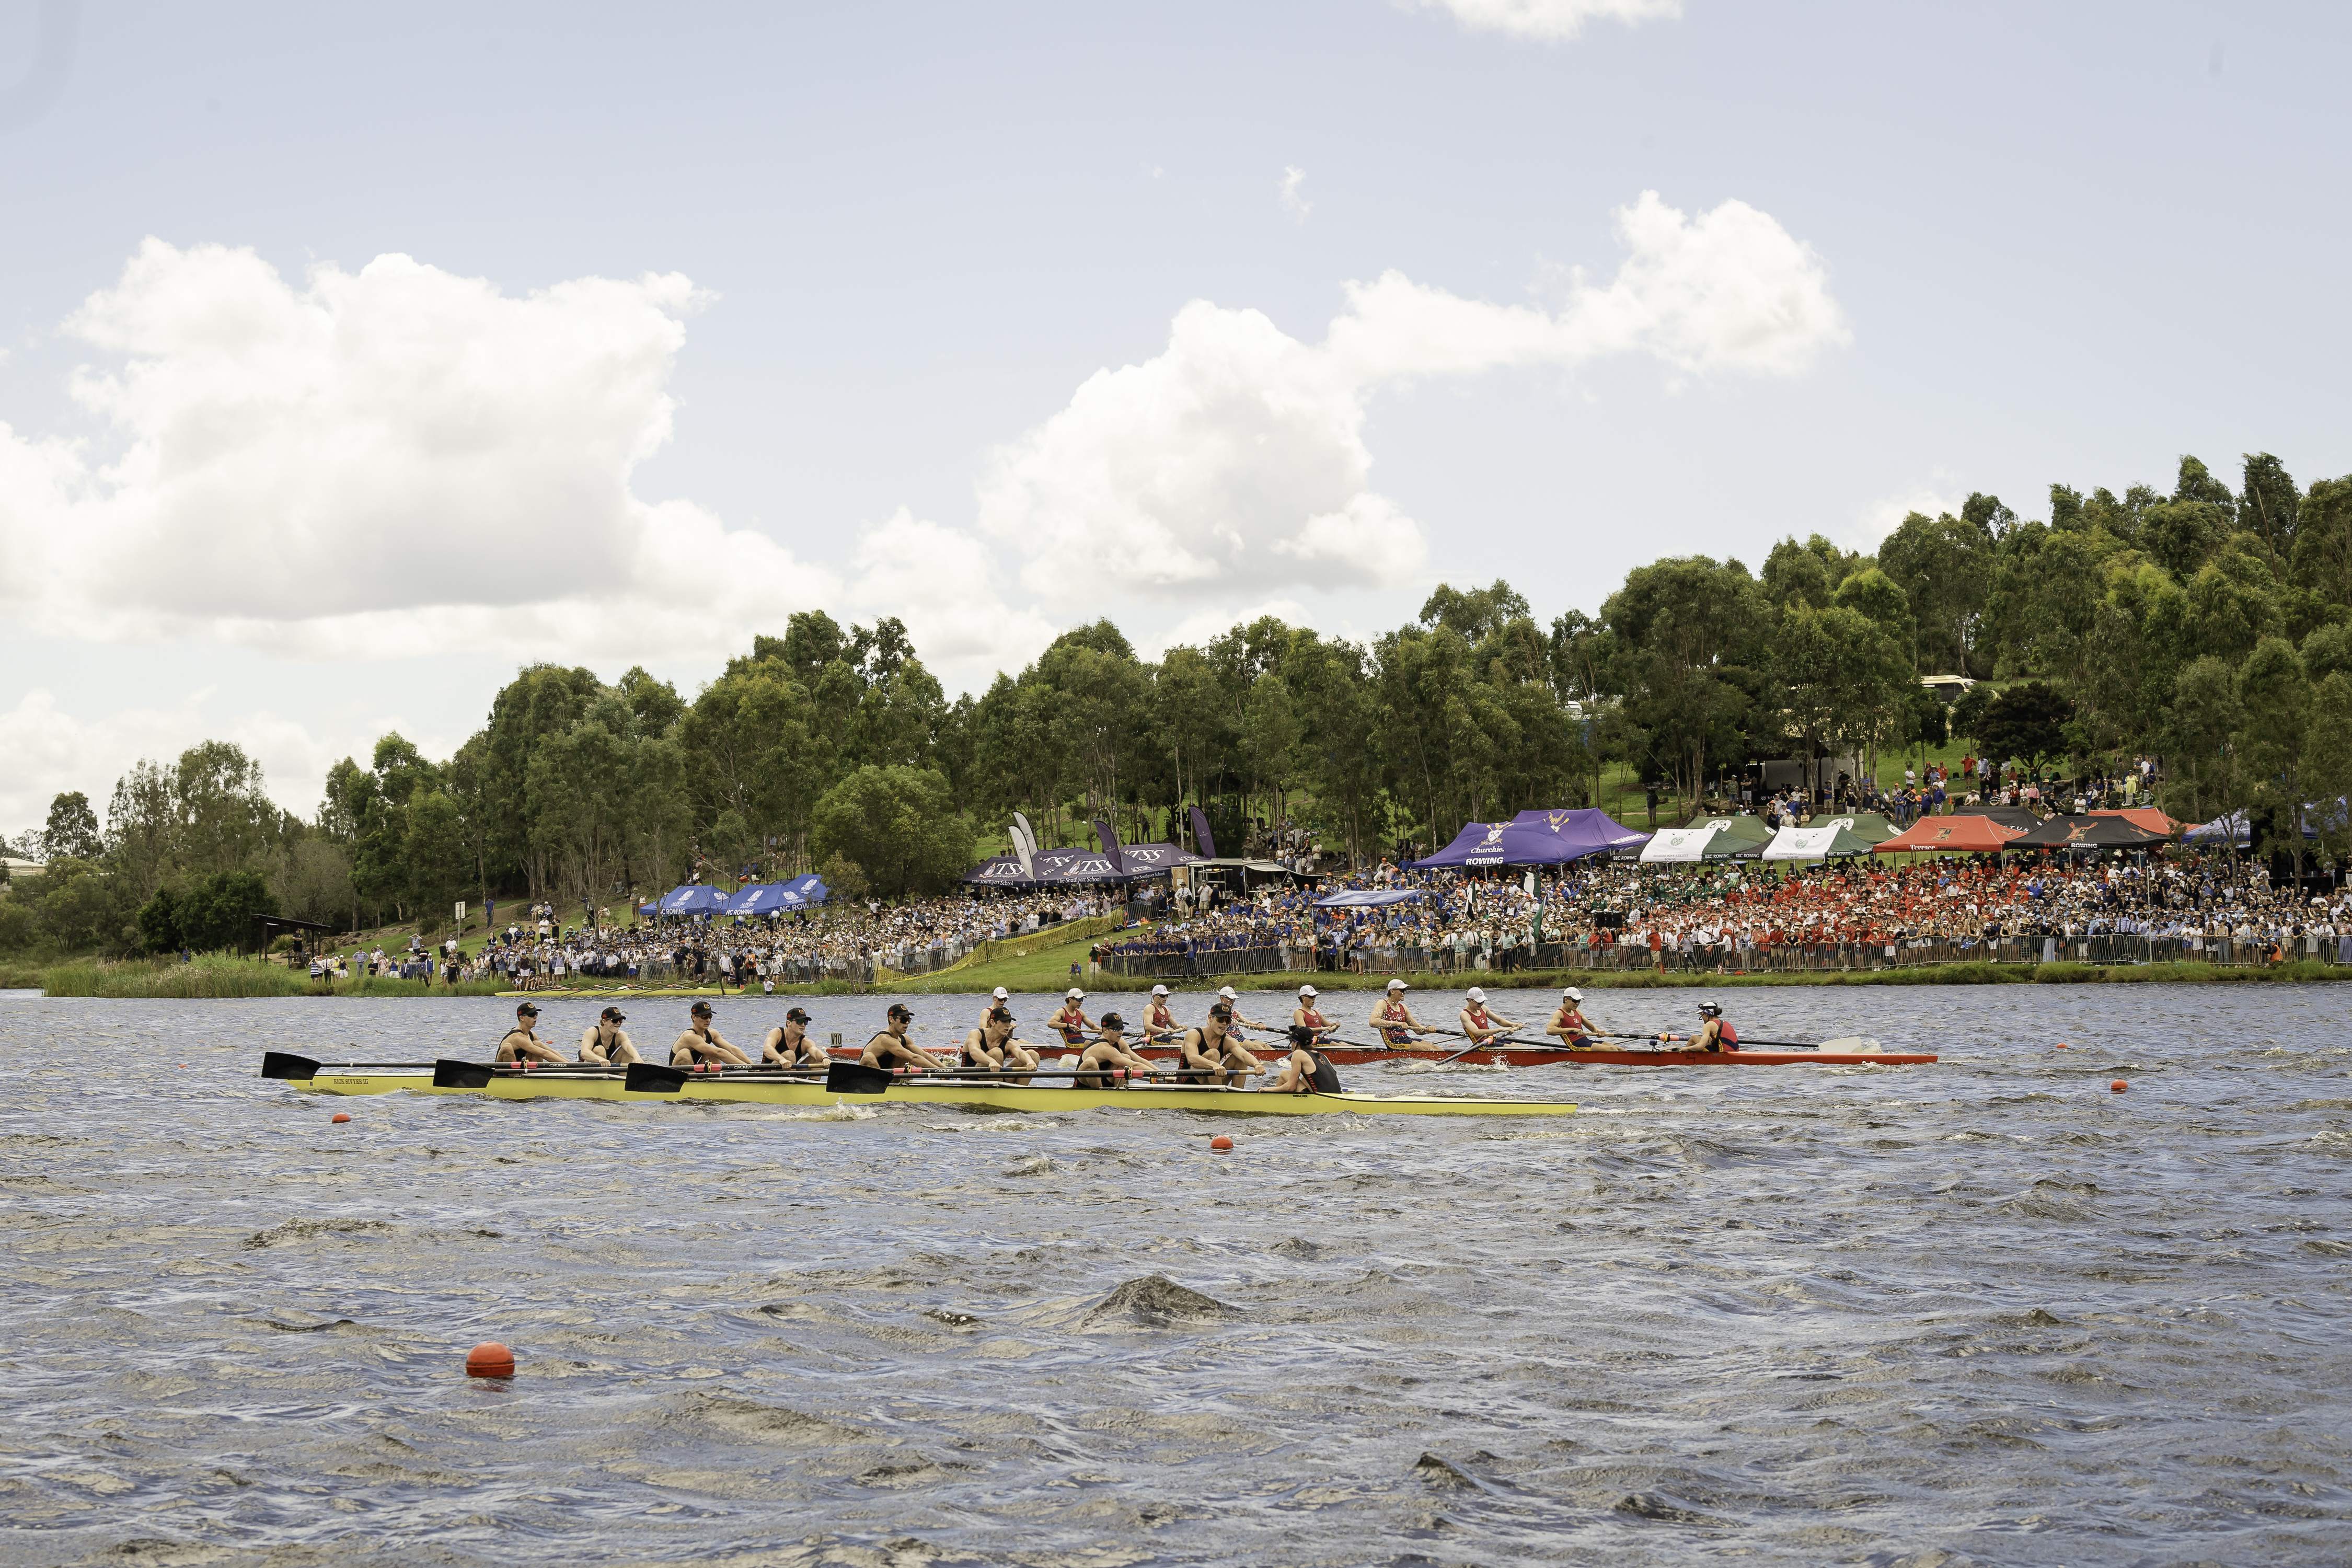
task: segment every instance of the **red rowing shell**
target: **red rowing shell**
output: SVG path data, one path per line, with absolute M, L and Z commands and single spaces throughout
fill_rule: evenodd
M 1744 1049 L 1731 1052 L 1710 1052 L 1674 1049 L 1633 1050 L 1521 1047 L 1474 1051 L 1454 1059 L 1470 1064 L 1522 1067 L 1557 1064 L 1664 1067 L 1711 1066 L 1847 1065 L 1919 1065 L 1937 1062 L 1936 1055 L 1885 1052 L 1870 1054 Z M 1390 1051 L 1333 1044 L 1320 1048 L 1335 1065 L 1360 1065 L 1413 1060 L 1442 1061 L 1455 1054 L 1445 1049 L 1414 1048 Z M 1178 1055 L 1172 1047 L 1147 1047 L 1138 1053 L 1149 1058 L 1170 1058 Z M 1275 1042 L 1244 1042 L 1256 1054 L 1281 1047 Z

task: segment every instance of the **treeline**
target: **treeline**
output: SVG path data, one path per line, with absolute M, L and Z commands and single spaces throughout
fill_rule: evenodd
M 845 628 L 821 611 L 793 615 L 690 699 L 637 668 L 608 685 L 585 669 L 533 665 L 493 698 L 484 729 L 437 762 L 395 733 L 331 770 L 312 819 L 280 812 L 262 795 L 259 770 L 234 746 L 206 742 L 168 767 L 143 762 L 117 784 L 102 826 L 80 796 L 61 796 L 38 845 L 53 869 L 0 909 L 0 940 L 124 949 L 218 936 L 239 898 L 329 923 L 443 917 L 491 893 L 604 908 L 698 874 L 717 884 L 818 868 L 842 892 L 889 896 L 948 887 L 1016 807 L 1053 843 L 1076 843 L 1102 817 L 1130 841 L 1168 837 L 1197 803 L 1228 853 L 1259 825 L 1291 820 L 1356 856 L 1446 840 L 1464 825 L 1530 806 L 1591 804 L 1613 765 L 1692 800 L 1753 759 L 1880 753 L 1958 736 L 2013 763 L 2082 769 L 2146 752 L 2168 758 L 2178 815 L 2263 809 L 2352 792 L 2352 478 L 2297 487 L 2276 458 L 2250 454 L 2235 489 L 2185 457 L 2170 490 L 2050 488 L 2047 519 L 2024 521 L 1995 496 L 1972 495 L 1958 515 L 1909 515 L 1872 554 L 1784 538 L 1752 573 L 1741 561 L 1673 556 L 1633 570 L 1596 616 L 1572 611 L 1542 624 L 1510 584 L 1434 592 L 1413 622 L 1362 645 L 1265 618 L 1146 661 L 1108 619 L 1067 630 L 1028 668 L 950 703 L 896 620 Z M 1942 673 L 2000 682 L 1948 710 L 1919 681 Z

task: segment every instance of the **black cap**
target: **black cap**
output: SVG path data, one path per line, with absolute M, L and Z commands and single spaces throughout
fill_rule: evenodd
M 1103 1029 L 1112 1031 L 1123 1031 L 1125 1026 L 1123 1019 L 1117 1012 L 1105 1015 L 1100 1021 L 1100 1026 Z
M 1302 1047 L 1309 1047 L 1314 1043 L 1316 1032 L 1312 1026 L 1300 1025 L 1291 1026 L 1288 1032 L 1288 1037 L 1295 1046 Z
M 1230 1021 L 1233 1010 L 1227 1005 L 1221 1003 L 1212 1006 L 1209 1010 L 1209 1016 L 1221 1021 Z
M 987 1021 L 993 1023 L 1003 1023 L 1008 1024 L 1013 1022 L 1013 1016 L 1004 1006 L 999 1005 L 987 1016 Z
M 690 1016 L 709 1016 L 713 1015 L 711 1005 L 707 1001 L 697 1001 L 690 1006 Z
M 527 1014 L 536 1016 L 540 1010 L 532 1004 L 526 1002 L 520 1005 L 516 1010 L 519 1016 Z
M 615 1006 L 608 1006 L 603 1009 L 601 1016 L 604 1019 L 615 1022 L 625 1021 L 626 1016 Z
M 887 1010 L 887 1016 L 895 1018 L 905 1018 L 911 1019 L 913 1016 L 910 1010 L 902 1004 L 893 1003 Z
M 805 1024 L 810 1021 L 810 1016 L 802 1008 L 796 1006 L 788 1010 L 786 1016 L 788 1022 L 798 1022 Z

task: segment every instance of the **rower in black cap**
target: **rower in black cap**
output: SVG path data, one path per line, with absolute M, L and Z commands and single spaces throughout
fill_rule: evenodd
M 535 1024 L 539 1010 L 534 1005 L 525 1002 L 518 1006 L 516 1026 L 500 1041 L 494 1059 L 500 1063 L 529 1061 L 561 1064 L 563 1060 L 559 1051 L 535 1035 Z
M 768 1031 L 763 1043 L 761 1064 L 789 1067 L 827 1067 L 830 1063 L 830 1052 L 806 1036 L 806 1026 L 811 1017 L 804 1010 L 796 1006 L 788 1010 L 784 1025 Z
M 750 1058 L 718 1034 L 712 1025 L 713 1010 L 709 1001 L 696 1001 L 690 1008 L 690 1026 L 673 1044 L 669 1064 L 677 1068 L 707 1062 L 726 1065 L 751 1066 Z
M 1128 1050 L 1124 1044 L 1124 1023 L 1120 1014 L 1108 1012 L 1100 1021 L 1098 1037 L 1088 1044 L 1077 1059 L 1074 1086 L 1086 1089 L 1124 1088 L 1136 1076 L 1149 1078 L 1153 1068 L 1148 1059 Z
M 908 1037 L 913 1014 L 901 1003 L 893 1003 L 887 1010 L 886 1027 L 868 1041 L 861 1056 L 861 1064 L 870 1068 L 893 1068 L 903 1066 L 942 1073 L 948 1067 L 914 1044 Z
M 626 1016 L 617 1007 L 609 1005 L 603 1009 L 599 1021 L 584 1032 L 580 1042 L 578 1059 L 583 1064 L 625 1066 L 643 1060 L 629 1036 L 621 1026 Z

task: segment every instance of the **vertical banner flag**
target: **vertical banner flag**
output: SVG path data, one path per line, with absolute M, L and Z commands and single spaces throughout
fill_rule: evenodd
M 1123 879 L 1127 875 L 1121 847 L 1114 830 L 1105 820 L 1097 819 L 1093 825 L 1104 854 L 1111 862 L 1115 871 Z
M 1035 839 L 1025 815 L 1017 811 L 1013 815 L 1013 851 L 1022 867 L 1024 879 L 1034 881 L 1034 870 Z
M 1213 860 L 1217 858 L 1214 843 L 1208 822 L 1201 807 L 1196 805 L 1191 808 L 1191 820 L 1202 857 Z

